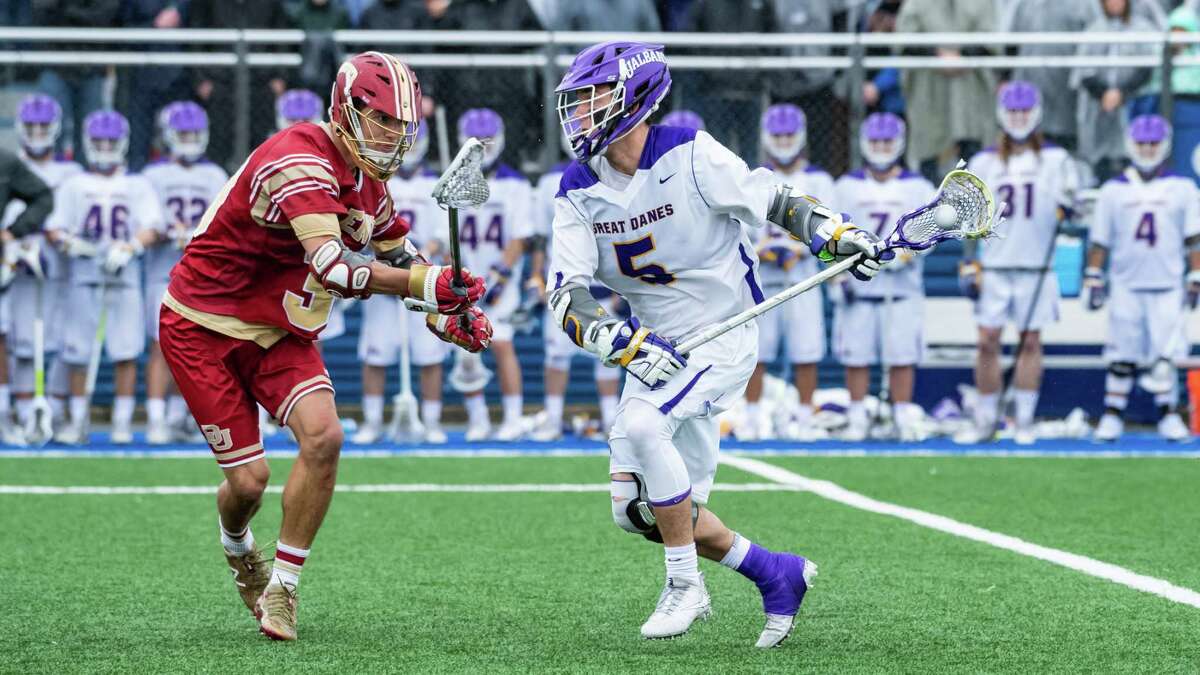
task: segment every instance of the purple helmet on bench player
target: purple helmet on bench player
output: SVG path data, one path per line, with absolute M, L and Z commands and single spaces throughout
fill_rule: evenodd
M 323 118 L 323 102 L 320 96 L 313 91 L 302 89 L 292 89 L 284 92 L 276 101 L 276 115 L 277 129 L 281 130 L 292 125 L 304 122 L 310 122 L 319 123 Z
M 1126 137 L 1126 149 L 1131 161 L 1141 172 L 1149 174 L 1157 170 L 1166 160 L 1171 152 L 1172 134 L 1171 124 L 1162 116 L 1151 114 L 1139 116 L 1130 121 Z
M 806 146 L 806 117 L 802 109 L 793 104 L 783 103 L 770 106 L 764 112 L 761 119 L 761 143 L 765 156 L 778 166 L 787 166 L 793 163 L 801 154 Z
M 130 127 L 125 117 L 116 111 L 108 110 L 100 110 L 90 113 L 84 120 L 84 137 L 83 142 L 86 159 L 92 168 L 103 171 L 112 170 L 124 164 L 129 141 Z
M 165 106 L 160 114 L 163 139 L 172 157 L 178 160 L 189 163 L 198 161 L 205 153 L 209 138 L 209 128 L 207 115 L 202 107 L 192 101 L 176 101 Z
M 458 134 L 458 141 L 460 146 L 472 137 L 477 138 L 485 143 L 483 162 L 485 168 L 491 168 L 496 163 L 503 152 L 505 146 L 504 123 L 499 114 L 490 108 L 478 108 L 466 110 L 459 118 L 457 124 Z
M 662 46 L 638 42 L 610 41 L 586 48 L 577 55 L 556 89 L 558 113 L 563 130 L 577 158 L 584 162 L 601 154 L 609 145 L 623 137 L 654 112 L 670 89 L 671 80 Z
M 33 94 L 23 98 L 18 105 L 17 122 L 17 133 L 20 143 L 26 154 L 32 157 L 41 157 L 52 151 L 61 131 L 62 108 L 54 98 L 43 94 Z
M 860 149 L 863 157 L 871 169 L 882 172 L 891 169 L 903 156 L 905 149 L 906 126 L 904 120 L 892 113 L 883 112 L 870 114 L 864 121 L 860 129 Z
M 1040 123 L 1042 115 L 1042 98 L 1038 87 L 1032 83 L 1020 80 L 1013 80 L 1002 86 L 998 92 L 996 109 L 997 119 L 1005 134 L 1014 141 L 1022 143 L 1032 135 Z
M 706 126 L 702 117 L 698 114 L 689 110 L 676 110 L 664 116 L 661 122 L 663 125 L 696 130 L 705 130 Z

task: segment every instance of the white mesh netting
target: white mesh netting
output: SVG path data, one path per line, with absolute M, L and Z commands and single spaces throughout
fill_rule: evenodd
M 476 138 L 470 138 L 463 146 L 433 188 L 432 195 L 441 208 L 457 208 L 474 207 L 484 204 L 490 196 L 488 183 L 482 172 L 484 144 Z

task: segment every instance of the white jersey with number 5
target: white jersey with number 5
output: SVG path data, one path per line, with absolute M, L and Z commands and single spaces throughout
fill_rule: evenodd
M 1027 151 L 1010 156 L 1005 162 L 996 148 L 989 148 L 975 155 L 967 167 L 992 188 L 998 205 L 1004 218 L 1003 236 L 981 242 L 980 263 L 988 270 L 1037 269 L 1042 266 L 1045 254 L 1056 232 L 1058 206 L 1070 198 L 1079 185 L 1075 164 L 1063 148 L 1047 144 L 1038 152 Z
M 555 203 L 553 247 L 548 287 L 554 289 L 571 282 L 588 286 L 596 279 L 626 298 L 642 323 L 668 339 L 680 339 L 762 301 L 754 249 L 741 223 L 763 228 L 769 203 L 779 178 L 767 169 L 749 170 L 745 162 L 704 132 L 656 125 L 651 128 L 636 173 L 631 177 L 618 173 L 601 157 L 587 164 L 573 163 L 564 174 Z
M 1200 234 L 1200 192 L 1192 179 L 1172 173 L 1165 173 L 1144 182 L 1135 171 L 1127 171 L 1104 184 L 1097 197 L 1090 233 L 1090 241 L 1109 250 L 1109 274 L 1113 283 L 1132 290 L 1166 290 L 1180 287 L 1183 280 L 1185 240 Z
M 228 174 L 218 165 L 207 160 L 187 165 L 172 160 L 153 163 L 146 167 L 141 174 L 154 186 L 162 205 L 167 233 L 179 229 L 189 232 L 195 228 L 210 204 L 228 179 Z M 173 241 L 168 242 L 148 248 L 145 255 L 146 278 L 149 283 L 163 283 L 167 281 L 171 269 L 182 255 L 182 249 L 176 247 Z
M 842 211 L 850 215 L 853 223 L 872 232 L 881 239 L 886 239 L 893 231 L 900 216 L 931 201 L 936 190 L 922 175 L 906 170 L 884 181 L 877 180 L 866 170 L 857 170 L 839 178 L 836 185 L 836 197 L 833 203 Z M 855 281 L 855 294 L 867 298 L 923 296 L 923 256 L 917 255 L 906 264 L 888 266 L 871 282 Z

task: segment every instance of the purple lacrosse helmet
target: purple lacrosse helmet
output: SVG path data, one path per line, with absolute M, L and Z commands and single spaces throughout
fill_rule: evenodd
M 1003 85 L 998 92 L 996 111 L 998 121 L 1007 136 L 1018 143 L 1023 142 L 1034 132 L 1040 123 L 1042 115 L 1042 99 L 1040 91 L 1037 86 L 1027 81 L 1013 80 Z
M 62 109 L 58 102 L 52 97 L 42 94 L 33 94 L 23 98 L 18 105 L 17 120 L 17 134 L 22 147 L 28 155 L 35 157 L 43 156 L 52 150 L 60 134 L 61 129 Z
M 770 106 L 764 112 L 761 119 L 761 144 L 764 152 L 770 160 L 780 166 L 788 166 L 798 158 L 806 146 L 806 117 L 802 109 L 793 104 L 783 103 Z
M 905 150 L 906 124 L 900 117 L 892 113 L 883 112 L 870 114 L 864 121 L 860 129 L 860 150 L 868 165 L 876 171 L 887 171 L 899 161 Z
M 695 130 L 705 130 L 706 126 L 702 117 L 698 114 L 689 110 L 677 110 L 665 115 L 661 122 L 663 125 Z
M 118 167 L 124 163 L 129 140 L 130 128 L 127 119 L 118 112 L 110 110 L 99 110 L 91 113 L 84 119 L 84 152 L 89 165 L 98 170 L 108 170 Z
M 197 161 L 204 155 L 209 138 L 209 128 L 207 115 L 202 107 L 192 101 L 176 101 L 165 106 L 160 114 L 160 123 L 163 139 L 173 158 L 189 163 Z
M 559 118 L 565 135 L 578 159 L 586 161 L 599 154 L 653 114 L 670 89 L 671 80 L 662 46 L 637 42 L 611 41 L 586 48 L 577 55 L 556 89 Z M 611 87 L 611 91 L 598 92 L 597 87 Z
M 1133 164 L 1144 173 L 1154 172 L 1160 167 L 1170 154 L 1173 131 L 1170 123 L 1160 115 L 1146 114 L 1137 117 L 1130 121 L 1126 137 L 1126 150 Z
M 505 132 L 503 119 L 497 112 L 489 108 L 467 109 L 459 118 L 457 124 L 459 145 L 464 144 L 469 138 L 474 137 L 485 142 L 483 162 L 485 167 L 492 167 L 502 154 L 505 146 Z
M 276 117 L 277 129 L 281 130 L 292 125 L 304 122 L 312 122 L 317 123 L 322 120 L 322 112 L 323 102 L 320 96 L 312 91 L 304 89 L 293 89 L 284 92 L 276 101 Z

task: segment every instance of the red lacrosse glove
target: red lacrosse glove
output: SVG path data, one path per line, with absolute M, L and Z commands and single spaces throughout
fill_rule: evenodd
M 426 319 L 427 328 L 441 339 L 456 345 L 472 353 L 480 352 L 488 347 L 492 338 L 493 331 L 490 321 L 479 308 L 470 305 L 463 314 L 458 316 L 439 314 L 429 314 Z
M 485 293 L 485 284 L 482 278 L 472 276 L 466 268 L 462 269 L 460 285 L 466 287 L 457 289 L 451 287 L 454 274 L 452 267 L 435 265 L 413 264 L 410 269 L 409 286 L 409 297 L 424 301 L 430 313 L 435 306 L 437 314 L 462 314 L 468 306 L 478 301 Z

